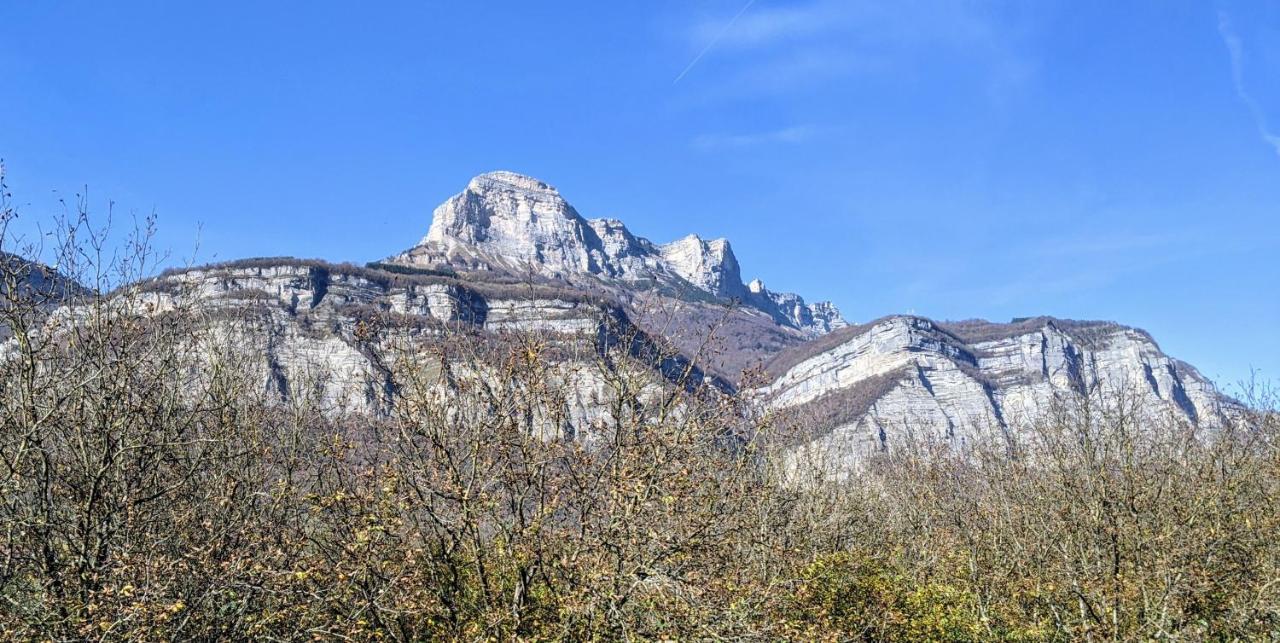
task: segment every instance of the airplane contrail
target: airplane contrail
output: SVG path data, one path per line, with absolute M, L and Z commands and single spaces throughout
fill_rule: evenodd
M 1264 108 L 1246 88 L 1244 78 L 1244 50 L 1242 41 L 1233 29 L 1230 18 L 1225 11 L 1219 11 L 1218 28 L 1230 56 L 1233 84 L 1238 98 L 1248 108 L 1259 134 L 1263 141 L 1272 147 L 1276 154 L 1280 156 L 1280 136 L 1271 130 Z
M 694 58 L 673 81 L 673 85 L 677 84 L 703 57 L 707 53 L 723 38 L 736 22 L 757 0 L 748 0 L 743 6 L 722 29 Z

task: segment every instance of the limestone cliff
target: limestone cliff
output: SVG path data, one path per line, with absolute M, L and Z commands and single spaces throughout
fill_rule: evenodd
M 768 367 L 773 380 L 762 392 L 772 407 L 802 420 L 810 431 L 800 451 L 809 457 L 820 453 L 837 459 L 823 466 L 838 468 L 873 453 L 889 450 L 907 434 L 959 445 L 975 433 L 1024 427 L 1043 416 L 1064 393 L 1100 393 L 1108 400 L 1127 400 L 1143 412 L 1177 418 L 1207 428 L 1219 422 L 1230 403 L 1195 368 L 1165 355 L 1146 332 L 1109 322 L 1086 322 L 1040 317 L 1000 324 L 978 320 L 943 324 L 914 316 L 897 316 L 843 329 L 776 357 Z
M 694 234 L 661 246 L 632 233 L 617 219 L 585 219 L 548 183 L 520 174 L 499 171 L 473 177 L 464 190 L 435 209 L 429 231 L 417 246 L 388 260 L 393 263 L 524 274 L 528 272 L 578 285 L 641 289 L 656 288 L 676 297 L 736 301 L 769 314 L 776 322 L 807 337 L 818 336 L 845 324 L 838 311 L 828 302 L 809 304 L 793 293 L 774 293 L 760 288 L 753 291 L 744 286 L 737 259 L 726 239 L 705 240 Z
M 690 383 L 723 386 L 677 355 L 665 353 L 632 323 L 619 304 L 547 282 L 515 283 L 498 279 L 462 279 L 437 273 L 388 270 L 289 258 L 264 258 L 173 271 L 138 285 L 127 298 L 129 306 L 148 315 L 181 309 L 202 322 L 201 332 L 210 332 L 247 351 L 247 359 L 270 394 L 286 400 L 305 395 L 330 412 L 382 415 L 391 411 L 396 397 L 389 381 L 392 360 L 407 359 L 419 369 L 424 355 L 446 354 L 458 336 L 482 336 L 498 343 L 508 334 L 533 335 L 559 349 L 563 377 L 572 381 L 573 410 L 563 429 L 576 432 L 601 411 L 590 402 L 591 392 L 603 385 L 595 354 L 607 344 L 625 343 L 632 357 L 653 370 L 655 378 L 675 379 L 689 373 Z

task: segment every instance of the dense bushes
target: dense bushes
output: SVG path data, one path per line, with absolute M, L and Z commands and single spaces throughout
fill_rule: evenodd
M 1143 415 L 1119 399 L 1068 398 L 1038 424 L 972 444 L 964 455 L 909 442 L 872 460 L 845 482 L 784 486 L 771 415 L 717 391 L 665 380 L 621 350 L 568 350 L 551 338 L 528 335 L 449 337 L 447 346 L 403 346 L 382 356 L 397 403 L 393 416 L 379 420 L 335 414 L 306 383 L 295 383 L 287 402 L 267 396 L 254 347 L 238 344 L 233 320 L 204 318 L 198 308 L 152 315 L 127 286 L 105 299 L 86 297 L 74 318 L 48 324 L 48 303 L 13 297 L 0 302 L 0 322 L 13 331 L 0 366 L 0 634 L 15 639 L 502 639 L 1017 640 L 1254 639 L 1280 636 L 1280 421 L 1256 411 L 1213 433 Z M 597 385 L 590 430 L 569 431 L 575 388 L 583 377 Z M 371 351 L 390 342 L 373 323 L 358 333 Z
M 960 586 L 936 581 L 917 581 L 899 572 L 875 553 L 861 552 L 843 552 L 821 556 L 800 570 L 795 594 L 783 610 L 782 632 L 789 637 L 811 639 L 852 638 L 882 641 L 968 641 L 989 638 L 976 609 L 977 598 Z

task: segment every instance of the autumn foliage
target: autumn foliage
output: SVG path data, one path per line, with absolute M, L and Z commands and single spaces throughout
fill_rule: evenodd
M 0 321 L 11 335 L 0 364 L 0 631 L 5 639 L 508 640 L 721 639 L 875 641 L 1258 639 L 1280 635 L 1280 421 L 1263 410 L 1242 411 L 1229 425 L 1212 431 L 1144 416 L 1116 400 L 1072 396 L 1039 422 L 957 452 L 920 441 L 870 459 L 847 481 L 798 485 L 778 456 L 773 414 L 744 397 L 664 376 L 624 351 L 626 341 L 567 353 L 566 339 L 528 334 L 460 334 L 381 355 L 397 404 L 386 418 L 337 413 L 300 383 L 286 401 L 268 394 L 255 369 L 256 356 L 195 309 L 148 313 L 136 283 L 144 265 L 102 261 L 93 268 L 116 270 L 118 287 L 103 295 L 23 288 L 32 265 L 6 263 Z M 568 430 L 566 354 L 600 383 L 599 414 L 584 429 Z M 372 351 L 387 328 L 371 317 L 352 333 Z

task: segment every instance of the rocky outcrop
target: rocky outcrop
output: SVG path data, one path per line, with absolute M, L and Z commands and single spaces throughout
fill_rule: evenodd
M 550 184 L 512 172 L 493 172 L 473 178 L 463 191 L 436 208 L 428 234 L 415 247 L 388 260 L 392 263 L 521 274 L 531 273 L 581 286 L 657 290 L 677 298 L 737 301 L 767 313 L 779 324 L 810 338 L 844 324 L 836 308 L 828 302 L 809 305 L 796 294 L 769 292 L 757 279 L 755 291 L 743 285 L 739 264 L 727 239 L 705 240 L 694 234 L 662 246 L 633 234 L 617 219 L 584 219 Z
M 985 431 L 1017 430 L 1043 416 L 1063 393 L 1099 393 L 1110 399 L 1128 400 L 1144 412 L 1178 418 L 1194 424 L 1211 426 L 1223 418 L 1225 400 L 1197 370 L 1163 354 L 1147 332 L 1108 322 L 1084 322 L 1040 317 L 999 324 L 982 321 L 939 323 L 913 316 L 898 316 L 844 329 L 779 355 L 770 364 L 771 383 L 761 391 L 772 407 L 804 424 L 810 432 L 795 453 L 797 457 L 835 457 L 839 462 L 824 462 L 823 468 L 839 468 L 872 453 L 889 449 L 907 434 L 962 445 L 966 439 Z
M 139 285 L 127 300 L 139 313 L 156 314 L 179 309 L 195 313 L 212 331 L 249 350 L 265 388 L 284 400 L 306 395 L 323 408 L 342 413 L 387 414 L 395 401 L 387 382 L 387 362 L 430 349 L 444 350 L 461 334 L 481 334 L 498 340 L 507 332 L 532 333 L 561 348 L 561 372 L 580 418 L 597 417 L 589 396 L 599 385 L 595 352 L 607 344 L 625 343 L 634 358 L 653 367 L 655 377 L 683 375 L 690 365 L 678 356 L 661 354 L 632 323 L 618 304 L 545 283 L 514 283 L 468 279 L 407 271 L 394 272 L 314 261 L 279 258 L 241 261 L 171 272 Z M 361 337 L 361 328 L 378 328 L 377 338 Z M 691 369 L 694 383 L 703 379 L 700 369 Z
M 727 240 L 721 239 L 706 241 L 692 234 L 684 238 L 660 247 L 661 257 L 670 270 L 699 289 L 715 296 L 725 298 L 742 297 L 745 291 L 741 279 L 739 265 Z
M 598 233 L 551 186 L 532 178 L 505 172 L 498 172 L 475 177 L 462 192 L 435 209 L 429 231 L 418 246 L 435 249 L 447 260 L 496 268 L 521 269 L 532 266 L 550 277 L 571 274 L 606 274 L 612 276 L 624 276 L 623 266 L 615 264 L 604 252 L 604 245 Z
M 801 330 L 809 337 L 817 337 L 847 326 L 847 323 L 832 303 L 824 301 L 808 304 L 800 297 L 791 293 L 777 293 L 767 290 L 761 280 L 755 279 L 747 287 L 746 300 L 754 307 L 768 313 L 781 323 Z

